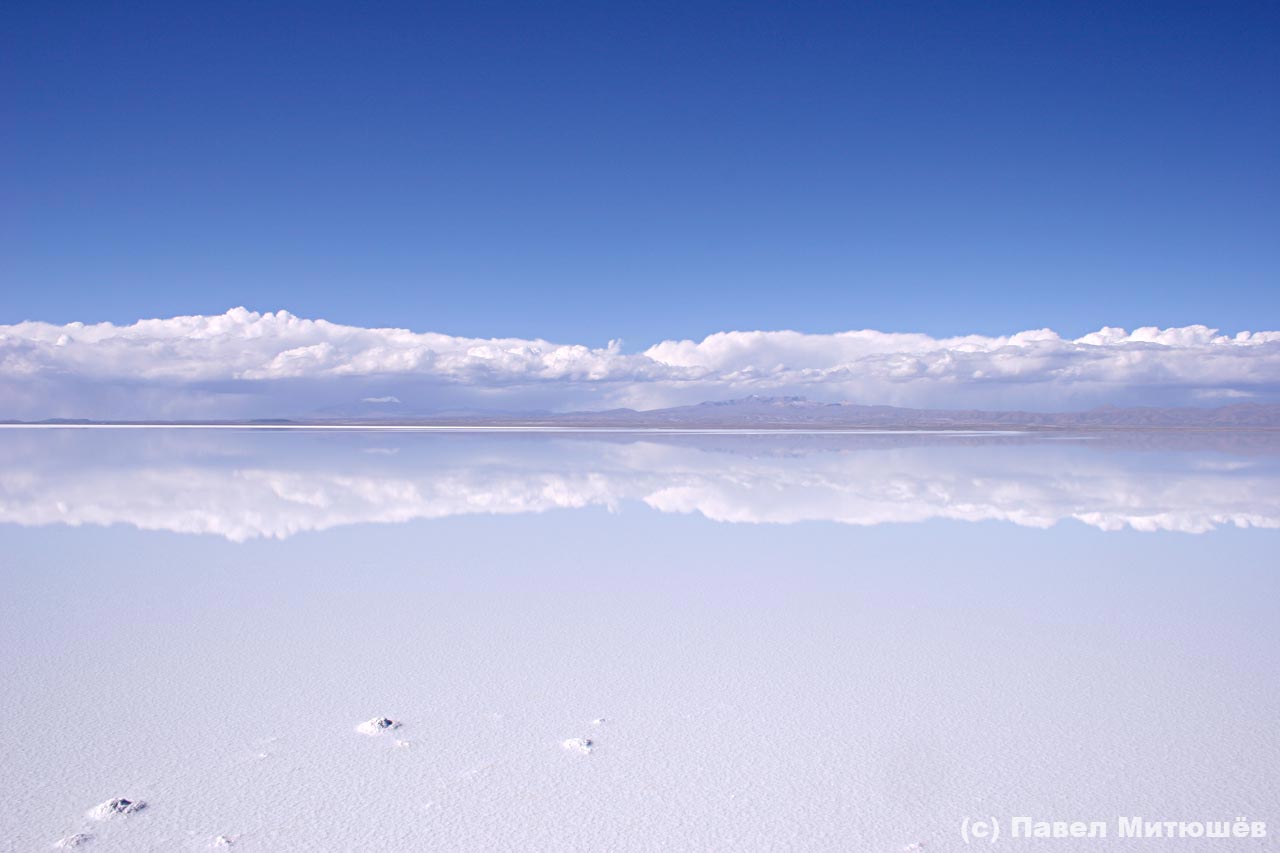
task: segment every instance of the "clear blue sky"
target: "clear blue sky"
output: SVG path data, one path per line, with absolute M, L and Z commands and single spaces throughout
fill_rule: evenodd
M 3 131 L 0 135 L 0 322 L 96 320 L 220 312 L 237 304 L 364 325 L 393 325 L 467 335 L 511 335 L 596 344 L 620 335 L 631 350 L 657 340 L 747 327 L 997 333 L 1046 326 L 1071 335 L 1110 325 L 1206 323 L 1229 331 L 1280 327 L 1280 3 L 1267 3 L 411 3 L 12 3 L 0 13 Z

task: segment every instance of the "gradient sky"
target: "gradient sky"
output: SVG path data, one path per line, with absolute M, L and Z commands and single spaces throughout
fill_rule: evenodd
M 879 330 L 997 334 L 1048 326 L 1069 337 L 1111 326 L 1206 324 L 1227 331 L 1276 328 L 1280 303 L 1280 7 L 1272 3 L 1166 3 L 620 4 L 44 3 L 7 3 L 0 32 L 3 131 L 0 135 L 0 320 L 97 321 L 224 311 L 236 304 L 359 325 L 391 325 L 458 335 L 535 337 L 595 345 L 620 336 L 630 352 L 661 340 L 734 329 Z

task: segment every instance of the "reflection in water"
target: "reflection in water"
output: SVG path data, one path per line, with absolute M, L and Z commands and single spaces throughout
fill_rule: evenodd
M 974 437 L 970 436 L 634 436 L 344 433 L 48 430 L 0 433 L 0 521 L 25 525 L 129 524 L 144 529 L 217 534 L 237 542 L 367 522 L 389 523 L 473 513 L 525 513 L 594 506 L 621 509 L 640 502 L 663 512 L 696 513 L 717 521 L 760 523 L 827 521 L 858 525 L 948 519 L 971 521 L 997 520 L 1041 528 L 1072 518 L 1098 528 L 1200 532 L 1227 525 L 1280 528 L 1280 438 L 1263 434 L 1172 435 Z

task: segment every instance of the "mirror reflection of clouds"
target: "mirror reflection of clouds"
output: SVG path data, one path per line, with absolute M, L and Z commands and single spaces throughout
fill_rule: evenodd
M 1103 530 L 1205 532 L 1222 526 L 1280 528 L 1280 438 L 1262 434 L 1214 435 L 1007 436 L 779 435 L 731 436 L 437 435 L 351 432 L 311 435 L 285 431 L 130 431 L 44 430 L 6 433 L 0 446 L 0 521 L 22 525 L 129 525 L 140 529 L 218 535 L 233 541 L 273 538 L 361 523 L 389 524 L 470 514 L 517 514 L 592 507 L 698 515 L 717 522 L 764 524 L 811 522 L 870 525 L 934 520 L 995 521 L 1042 529 L 1071 519 Z

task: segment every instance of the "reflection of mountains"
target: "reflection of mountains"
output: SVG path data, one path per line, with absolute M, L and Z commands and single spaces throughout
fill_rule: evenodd
M 777 437 L 707 442 L 542 437 L 378 434 L 304 435 L 246 433 L 209 434 L 67 433 L 6 437 L 0 448 L 0 521 L 21 524 L 126 524 L 145 529 L 216 534 L 238 541 L 367 522 L 398 522 L 473 513 L 524 513 L 566 508 L 644 504 L 663 512 L 697 513 L 718 521 L 764 523 L 827 521 L 858 525 L 937 519 L 998 520 L 1040 528 L 1071 518 L 1099 528 L 1201 532 L 1224 525 L 1280 527 L 1280 461 L 1264 439 L 1247 439 L 1242 453 L 1222 448 L 1135 451 L 1097 440 L 929 440 Z

